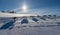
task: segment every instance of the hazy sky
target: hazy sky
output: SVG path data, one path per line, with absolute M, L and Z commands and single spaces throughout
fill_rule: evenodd
M 46 14 L 44 13 L 49 14 L 59 14 L 60 12 L 60 0 L 0 0 L 0 11 L 3 10 L 15 10 L 20 13 L 22 13 L 22 11 L 21 10 L 24 3 L 26 4 L 28 11 L 27 9 L 28 12 L 26 13 L 34 13 L 32 12 L 39 14 Z

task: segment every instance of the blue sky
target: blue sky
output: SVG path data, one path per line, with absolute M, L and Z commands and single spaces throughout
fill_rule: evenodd
M 0 0 L 0 11 L 5 10 L 14 10 L 18 13 L 23 13 L 21 10 L 24 3 L 24 1 L 27 6 L 28 8 L 27 12 L 28 11 L 27 13 L 33 13 L 33 12 L 37 14 L 56 14 L 60 15 L 59 12 L 60 14 L 60 0 Z

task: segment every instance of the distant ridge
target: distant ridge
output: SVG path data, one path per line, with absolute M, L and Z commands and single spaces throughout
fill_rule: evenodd
M 10 13 L 0 13 L 0 17 L 16 17 L 27 16 L 35 16 L 37 15 L 29 14 L 22 14 Z

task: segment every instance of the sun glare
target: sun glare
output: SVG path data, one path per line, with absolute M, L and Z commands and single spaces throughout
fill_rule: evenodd
M 25 3 L 22 7 L 23 13 L 26 13 L 27 11 L 27 5 Z
M 27 6 L 25 5 L 23 5 L 23 10 L 26 11 L 27 10 Z
M 23 10 L 26 10 L 27 8 L 25 4 L 23 7 Z

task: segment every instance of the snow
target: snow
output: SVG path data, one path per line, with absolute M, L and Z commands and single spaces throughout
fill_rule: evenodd
M 57 26 L 53 27 L 24 27 L 16 28 L 9 30 L 0 30 L 0 35 L 60 35 L 60 26 Z
M 28 24 L 21 24 L 21 20 L 24 18 L 20 19 L 21 18 L 17 19 L 15 23 L 14 24 L 13 28 L 11 29 L 0 30 L 0 35 L 60 35 L 60 27 L 58 23 L 59 23 L 59 20 L 54 20 L 50 21 L 52 20 L 46 21 L 41 21 L 41 19 L 38 23 L 33 21 L 32 20 L 31 18 L 27 18 L 29 22 Z M 4 24 L 6 23 L 4 22 L 5 23 L 0 23 L 0 27 Z M 10 19 L 9 21 L 11 21 Z M 7 20 L 7 19 L 6 18 L 6 20 Z

